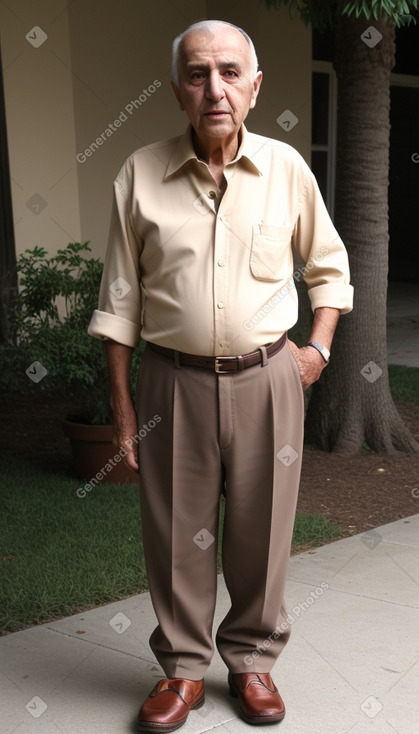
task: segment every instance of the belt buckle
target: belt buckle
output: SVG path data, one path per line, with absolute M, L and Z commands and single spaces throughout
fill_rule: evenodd
M 231 370 L 228 370 L 222 369 L 223 363 L 221 360 L 225 361 L 224 362 L 229 360 L 232 361 L 238 359 L 234 356 L 224 356 L 222 357 L 215 357 L 214 365 L 214 369 L 215 373 L 220 374 L 225 374 L 231 372 Z

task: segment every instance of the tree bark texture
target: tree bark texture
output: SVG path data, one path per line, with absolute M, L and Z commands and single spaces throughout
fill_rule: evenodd
M 390 76 L 395 54 L 395 31 L 393 22 L 354 20 L 342 17 L 337 24 L 336 36 L 335 68 L 338 81 L 337 161 L 336 182 L 335 225 L 348 250 L 354 294 L 354 310 L 340 319 L 333 344 L 331 362 L 314 388 L 309 404 L 306 423 L 307 440 L 323 449 L 350 452 L 359 452 L 365 443 L 376 452 L 419 451 L 419 445 L 410 434 L 400 417 L 391 396 L 388 379 L 386 321 L 388 258 L 388 204 Z M 360 38 L 371 24 L 383 37 L 372 49 Z

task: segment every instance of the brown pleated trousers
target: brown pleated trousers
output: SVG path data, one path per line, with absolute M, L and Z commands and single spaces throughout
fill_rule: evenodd
M 269 672 L 287 641 L 290 633 L 284 602 L 284 592 L 298 491 L 302 454 L 304 401 L 298 368 L 286 342 L 284 347 L 263 366 L 256 366 L 241 372 L 219 375 L 207 369 L 187 367 L 176 368 L 173 361 L 147 348 L 142 360 L 137 395 L 139 426 L 156 424 L 151 429 L 142 431 L 139 446 L 140 483 L 144 548 L 151 596 L 159 624 L 150 637 L 151 648 L 168 678 L 180 677 L 197 680 L 203 677 L 212 657 L 214 646 L 212 633 L 217 583 L 216 559 L 220 494 L 225 491 L 225 514 L 222 551 L 224 576 L 231 600 L 231 608 L 216 632 L 216 645 L 230 672 Z

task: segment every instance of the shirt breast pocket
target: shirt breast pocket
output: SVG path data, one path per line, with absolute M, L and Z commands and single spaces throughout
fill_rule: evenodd
M 289 276 L 293 261 L 291 247 L 292 227 L 284 227 L 264 225 L 259 225 L 253 228 L 251 252 L 250 257 L 250 269 L 253 276 L 259 280 L 272 281 L 278 281 Z

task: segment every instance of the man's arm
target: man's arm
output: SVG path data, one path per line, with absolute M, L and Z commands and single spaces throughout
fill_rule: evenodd
M 128 452 L 123 461 L 132 469 L 138 470 L 138 445 L 130 439 L 138 434 L 138 425 L 136 413 L 131 394 L 130 385 L 130 370 L 133 348 L 124 345 L 109 339 L 105 341 L 106 354 L 110 386 L 110 397 L 114 420 L 113 444 L 118 447 L 122 447 Z
M 294 342 L 289 341 L 290 349 L 299 367 L 303 389 L 305 390 L 312 384 L 319 379 L 320 375 L 326 364 L 323 358 L 317 349 L 310 346 L 299 348 Z M 330 351 L 332 341 L 339 317 L 339 309 L 327 307 L 315 308 L 313 323 L 310 335 L 309 341 L 315 341 L 324 346 Z

